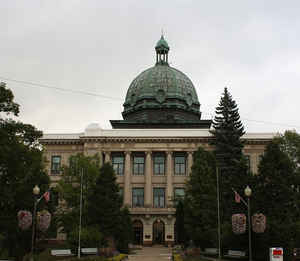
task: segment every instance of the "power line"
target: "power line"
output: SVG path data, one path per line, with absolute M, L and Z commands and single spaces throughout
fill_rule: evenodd
M 67 89 L 53 86 L 27 81 L 13 79 L 0 76 L 0 79 L 7 81 L 9 81 L 24 84 L 32 86 L 35 86 L 43 88 L 53 89 L 66 92 L 81 94 L 90 96 L 99 97 L 107 99 L 122 101 L 122 99 L 110 96 L 103 95 L 95 93 L 82 91 L 78 90 Z
M 241 117 L 239 118 L 243 121 L 254 122 L 263 124 L 272 125 L 288 127 L 295 128 L 300 128 L 300 126 L 299 125 L 295 125 L 283 123 L 278 123 L 265 121 L 259 120 L 254 120 L 246 118 Z M 202 113 L 204 113 L 210 116 L 212 120 L 214 117 L 215 116 L 211 113 L 207 113 L 209 112 L 202 111 Z
M 82 91 L 78 90 L 67 89 L 48 85 L 44 84 L 36 83 L 28 81 L 18 80 L 4 77 L 0 76 L 0 79 L 7 81 L 9 81 L 23 84 L 33 86 L 44 88 L 57 90 L 67 92 L 79 94 L 103 98 L 112 100 L 123 101 L 123 99 L 115 97 L 103 95 L 95 93 Z M 241 120 L 252 122 L 261 123 L 261 124 L 274 125 L 288 127 L 296 128 L 300 128 L 300 126 L 296 125 L 281 123 L 270 122 L 258 120 L 254 120 L 241 117 Z M 213 119 L 213 113 L 202 111 L 202 113 L 204 113 L 212 117 Z
M 288 124 L 282 123 L 269 122 L 257 120 L 253 120 L 244 118 L 241 118 L 242 120 L 254 122 L 265 124 L 274 125 L 289 127 L 300 128 L 300 126 Z

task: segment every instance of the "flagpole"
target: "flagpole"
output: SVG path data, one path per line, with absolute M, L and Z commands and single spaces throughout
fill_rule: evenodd
M 216 170 L 217 186 L 217 202 L 218 218 L 218 253 L 219 251 L 218 255 L 220 261 L 221 259 L 221 232 L 220 215 L 220 202 L 219 185 L 219 175 L 218 166 L 216 166 Z
M 80 211 L 79 226 L 79 236 L 78 251 L 78 257 L 80 260 L 81 255 L 80 257 L 81 249 L 81 231 L 82 215 L 82 189 L 83 181 L 82 183 L 83 175 L 83 168 L 81 171 L 81 185 L 80 200 Z

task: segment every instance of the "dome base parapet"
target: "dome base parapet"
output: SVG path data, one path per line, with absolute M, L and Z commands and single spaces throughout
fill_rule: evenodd
M 110 120 L 113 129 L 167 129 L 209 129 L 211 125 L 212 121 L 210 120 L 187 121 L 169 121 L 171 122 L 165 121 L 136 121 L 116 120 Z

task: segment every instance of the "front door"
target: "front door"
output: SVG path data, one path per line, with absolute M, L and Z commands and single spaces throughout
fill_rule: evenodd
M 153 223 L 153 244 L 163 244 L 164 242 L 165 235 L 165 231 L 164 222 L 159 219 Z
M 143 243 L 143 225 L 141 221 L 137 220 L 133 222 L 133 231 L 134 235 L 133 236 L 134 244 L 138 245 L 142 245 Z

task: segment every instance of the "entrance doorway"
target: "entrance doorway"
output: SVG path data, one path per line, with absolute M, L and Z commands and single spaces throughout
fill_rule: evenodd
M 143 223 L 139 220 L 135 220 L 133 223 L 133 231 L 134 235 L 133 236 L 133 240 L 134 244 L 138 245 L 142 245 L 143 243 Z
M 159 219 L 157 219 L 153 224 L 153 244 L 163 244 L 165 240 L 165 225 L 163 221 Z

